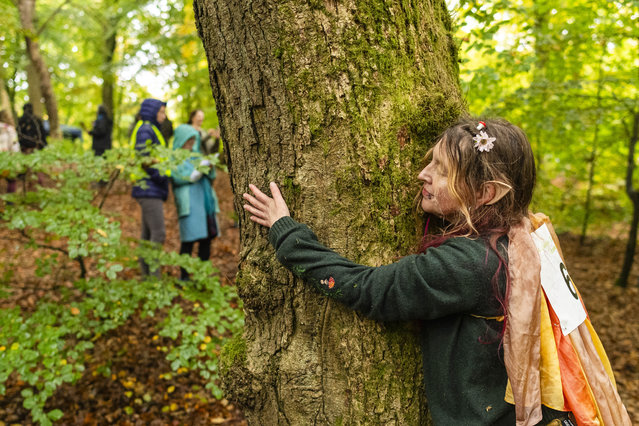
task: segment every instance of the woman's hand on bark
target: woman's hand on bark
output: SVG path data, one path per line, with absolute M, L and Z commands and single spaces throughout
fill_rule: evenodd
M 270 228 L 279 219 L 286 216 L 290 216 L 289 210 L 276 183 L 270 182 L 270 188 L 272 198 L 268 196 L 261 191 L 254 185 L 250 184 L 249 189 L 253 192 L 253 196 L 244 192 L 243 197 L 248 203 L 242 207 L 251 214 L 250 219 L 259 224 Z

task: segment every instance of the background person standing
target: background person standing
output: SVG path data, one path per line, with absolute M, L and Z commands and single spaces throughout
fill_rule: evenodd
M 219 227 L 217 217 L 219 210 L 217 197 L 212 189 L 211 184 L 217 174 L 215 168 L 208 159 L 199 159 L 194 156 L 185 161 L 171 173 L 171 177 L 178 217 L 180 238 L 181 243 L 180 254 L 191 254 L 196 242 L 198 243 L 198 256 L 200 260 L 205 261 L 209 260 L 211 251 L 211 242 L 219 233 Z M 194 153 L 200 153 L 197 131 L 187 123 L 176 127 L 173 150 L 184 149 Z M 188 280 L 189 276 L 185 269 L 181 268 L 180 280 Z M 201 171 L 195 169 L 198 163 Z
M 134 186 L 132 190 L 132 197 L 136 199 L 141 208 L 141 239 L 153 242 L 160 246 L 164 243 L 166 234 L 165 227 L 163 205 L 168 196 L 168 177 L 163 175 L 155 168 L 151 167 L 154 159 L 150 159 L 145 169 L 148 176 L 143 179 L 144 184 Z M 147 148 L 147 141 L 152 145 L 166 145 L 159 128 L 166 117 L 165 109 L 166 103 L 156 99 L 149 98 L 142 102 L 139 113 L 140 119 L 137 123 L 131 135 L 131 141 L 137 154 L 148 157 L 150 154 Z M 156 276 L 160 277 L 160 270 L 150 271 L 148 265 L 143 258 L 139 258 L 141 270 L 144 277 L 151 272 Z
M 94 121 L 92 129 L 88 132 L 93 137 L 92 146 L 95 156 L 102 156 L 106 150 L 111 149 L 112 145 L 112 131 L 113 123 L 108 111 L 104 105 L 100 105 L 98 108 L 96 120 Z

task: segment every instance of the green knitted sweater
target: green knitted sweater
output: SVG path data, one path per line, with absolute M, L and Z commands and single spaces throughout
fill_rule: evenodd
M 287 216 L 277 221 L 270 230 L 269 239 L 277 251 L 277 259 L 295 274 L 313 285 L 322 293 L 371 318 L 381 321 L 398 321 L 419 320 L 423 322 L 419 332 L 423 361 L 425 390 L 434 423 L 438 425 L 515 425 L 514 407 L 504 401 L 507 378 L 499 343 L 500 322 L 479 317 L 497 317 L 503 313 L 494 293 L 492 279 L 499 267 L 498 257 L 488 246 L 484 239 L 452 238 L 437 248 L 429 248 L 425 254 L 409 255 L 395 263 L 378 267 L 359 265 L 348 260 L 322 245 L 310 229 Z M 504 238 L 499 242 L 505 256 L 507 242 Z M 500 281 L 503 289 L 505 275 L 502 271 Z

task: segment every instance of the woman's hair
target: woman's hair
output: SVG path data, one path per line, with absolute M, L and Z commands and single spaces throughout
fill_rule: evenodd
M 490 249 L 498 256 L 499 264 L 492 280 L 494 293 L 505 315 L 510 283 L 507 262 L 497 243 L 500 238 L 508 233 L 511 226 L 518 223 L 527 216 L 536 180 L 536 171 L 534 157 L 529 141 L 521 129 L 505 120 L 499 119 L 463 119 L 443 132 L 438 139 L 440 146 L 439 156 L 447 169 L 448 191 L 459 204 L 460 208 L 458 213 L 446 218 L 445 223 L 439 225 L 443 232 L 438 236 L 424 236 L 422 251 L 441 244 L 449 238 L 459 236 L 487 238 Z M 477 206 L 478 196 L 482 195 L 485 184 L 492 184 L 507 190 L 506 194 L 496 202 Z M 481 131 L 494 140 L 492 148 L 481 152 L 476 146 L 475 138 Z M 506 286 L 505 292 L 500 289 L 500 278 L 505 274 Z M 501 336 L 505 330 L 507 318 L 502 323 Z M 432 148 L 427 155 L 427 161 L 432 155 Z M 478 130 L 480 120 L 484 127 Z
M 187 124 L 188 124 L 192 125 L 193 123 L 194 116 L 199 112 L 203 112 L 203 110 L 199 109 L 195 109 L 189 114 L 189 118 Z
M 438 139 L 440 146 L 440 156 L 446 167 L 448 174 L 448 189 L 450 194 L 461 205 L 458 214 L 446 218 L 450 223 L 446 226 L 444 234 L 454 236 L 483 236 L 507 233 L 511 226 L 527 216 L 536 180 L 536 172 L 533 152 L 523 131 L 516 126 L 502 119 L 485 119 L 480 121 L 486 126 L 481 130 L 494 140 L 492 149 L 480 152 L 476 147 L 473 138 L 481 133 L 477 128 L 480 120 L 464 119 L 443 132 Z M 485 184 L 492 184 L 498 189 L 504 189 L 508 192 L 499 200 L 491 204 L 476 206 L 478 195 L 482 194 Z M 432 148 L 427 155 L 428 159 L 432 154 Z

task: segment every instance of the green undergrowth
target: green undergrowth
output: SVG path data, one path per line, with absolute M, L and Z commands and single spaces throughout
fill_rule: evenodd
M 65 415 L 59 408 L 45 412 L 46 401 L 65 383 L 75 383 L 84 373 L 86 359 L 100 336 L 123 325 L 135 314 L 144 317 L 162 314 L 164 319 L 150 333 L 169 338 L 172 344 L 163 349 L 173 371 L 197 371 L 207 382 L 207 388 L 218 399 L 223 397 L 219 384 L 219 353 L 225 341 L 242 330 L 243 318 L 235 288 L 221 285 L 218 271 L 211 264 L 189 256 L 166 252 L 154 245 L 124 238 L 118 218 L 101 209 L 110 187 L 117 180 L 136 181 L 145 174 L 145 167 L 154 167 L 167 175 L 191 153 L 174 152 L 164 148 L 150 150 L 151 156 L 140 157 L 128 148 L 108 151 L 106 158 L 96 157 L 66 142 L 56 141 L 45 149 L 30 155 L 0 153 L 0 168 L 4 177 L 18 179 L 18 193 L 1 195 L 0 226 L 6 234 L 19 236 L 22 246 L 19 251 L 26 257 L 32 248 L 48 254 L 37 257 L 35 276 L 52 283 L 57 270 L 74 261 L 79 267 L 71 286 L 56 286 L 38 300 L 33 309 L 25 310 L 15 307 L 4 308 L 0 314 L 0 394 L 4 394 L 9 380 L 24 382 L 22 396 L 34 422 L 47 426 Z M 138 268 L 138 256 L 145 258 L 152 269 L 181 266 L 191 273 L 191 281 L 184 283 L 169 275 L 144 279 L 130 271 Z M 8 262 L 1 271 L 0 298 L 9 297 L 22 283 L 16 283 Z M 34 183 L 37 172 L 45 173 L 52 183 L 42 187 Z M 110 375 L 109 367 L 105 366 L 100 373 Z M 181 301 L 188 301 L 188 313 L 182 306 Z M 100 180 L 107 184 L 94 190 Z

